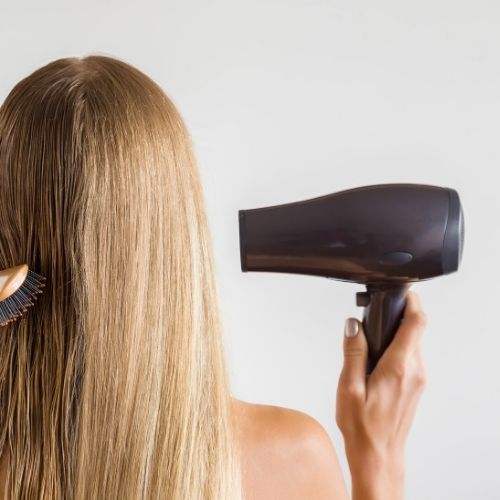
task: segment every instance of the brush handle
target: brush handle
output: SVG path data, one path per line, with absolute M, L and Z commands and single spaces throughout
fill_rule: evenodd
M 363 325 L 368 344 L 368 363 L 367 372 L 371 373 L 379 359 L 387 348 L 394 337 L 403 316 L 406 298 L 406 293 L 411 284 L 409 283 L 401 284 L 387 284 L 381 285 L 367 284 L 367 292 L 359 292 L 356 297 L 358 306 L 364 306 L 363 319 Z

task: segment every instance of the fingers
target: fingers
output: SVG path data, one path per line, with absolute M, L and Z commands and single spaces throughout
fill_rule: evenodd
M 427 319 L 422 307 L 420 299 L 417 293 L 410 290 L 406 296 L 406 303 L 402 320 L 393 340 L 387 349 L 388 355 L 401 356 L 405 357 L 409 353 L 418 350 L 422 334 L 427 324 Z
M 405 321 L 408 319 L 416 321 L 426 323 L 426 318 L 421 302 L 419 295 L 413 290 L 408 290 L 406 297 L 406 303 L 405 307 L 404 316 Z
M 344 395 L 364 398 L 366 389 L 366 373 L 367 367 L 368 347 L 361 322 L 354 318 L 347 318 L 345 326 L 343 346 L 344 362 L 339 381 L 339 389 Z
M 421 350 L 421 337 L 427 323 L 426 315 L 423 311 L 419 296 L 413 291 L 408 291 L 406 297 L 406 302 L 403 319 L 392 341 L 380 359 L 375 368 L 379 375 L 393 375 L 398 384 L 411 386 L 412 390 L 419 392 L 426 385 L 427 375 L 422 361 Z

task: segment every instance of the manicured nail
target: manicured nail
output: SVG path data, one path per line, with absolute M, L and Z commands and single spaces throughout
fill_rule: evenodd
M 357 320 L 354 318 L 349 318 L 346 320 L 344 333 L 346 337 L 353 337 L 357 335 L 359 329 Z

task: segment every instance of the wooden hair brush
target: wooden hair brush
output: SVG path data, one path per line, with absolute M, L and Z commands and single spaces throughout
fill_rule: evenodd
M 33 305 L 37 295 L 42 293 L 42 289 L 45 285 L 46 278 L 29 269 L 28 264 L 23 264 L 0 271 L 0 326 L 3 326 L 19 318 L 29 307 Z

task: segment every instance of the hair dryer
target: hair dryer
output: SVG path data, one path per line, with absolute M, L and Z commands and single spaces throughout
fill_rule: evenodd
M 298 202 L 238 211 L 241 266 L 242 271 L 278 272 L 321 276 L 336 280 L 359 283 L 366 286 L 366 291 L 356 293 L 357 305 L 363 307 L 363 325 L 369 348 L 369 362 L 366 370 L 370 373 L 396 333 L 404 311 L 406 292 L 413 282 L 424 280 L 456 271 L 461 261 L 464 235 L 463 211 L 458 194 L 454 189 L 420 184 L 382 184 L 354 188 Z

